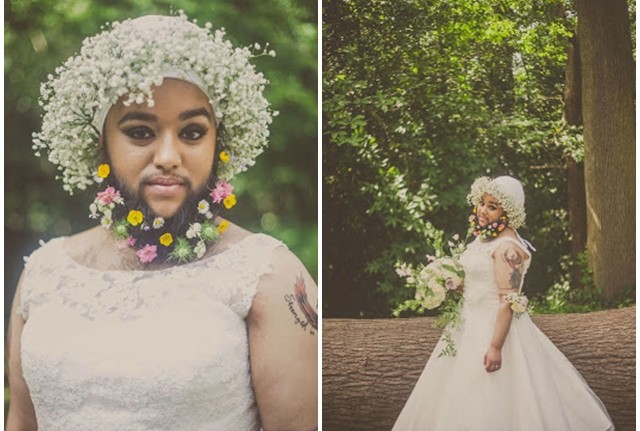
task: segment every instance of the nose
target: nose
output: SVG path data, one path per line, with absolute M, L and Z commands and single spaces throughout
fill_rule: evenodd
M 165 171 L 170 171 L 181 165 L 181 158 L 180 143 L 179 139 L 168 132 L 162 134 L 156 143 L 157 145 L 153 162 L 156 167 Z

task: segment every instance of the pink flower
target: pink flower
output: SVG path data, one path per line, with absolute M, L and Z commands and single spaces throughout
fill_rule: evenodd
M 495 222 L 491 225 L 495 228 L 498 227 L 498 223 L 496 222 Z
M 503 225 L 502 223 L 499 227 L 501 228 L 499 229 L 504 229 L 505 227 L 504 223 Z
M 445 282 L 445 287 L 449 290 L 455 290 L 457 286 L 455 284 L 452 278 L 447 278 Z
M 152 245 L 146 244 L 143 248 L 137 251 L 136 253 L 142 263 L 148 263 L 153 261 L 157 256 L 157 245 Z
M 479 234 L 479 232 L 478 231 L 474 231 L 473 234 L 474 236 L 478 236 Z
M 130 237 L 129 237 L 125 240 L 125 244 L 130 247 L 133 247 L 137 241 L 136 238 Z
M 97 197 L 103 205 L 108 205 L 112 202 L 120 199 L 120 192 L 113 187 L 109 185 L 104 191 L 97 193 Z
M 216 186 L 212 191 L 210 195 L 214 203 L 219 203 L 227 197 L 233 193 L 233 187 L 228 183 L 224 181 L 219 181 Z

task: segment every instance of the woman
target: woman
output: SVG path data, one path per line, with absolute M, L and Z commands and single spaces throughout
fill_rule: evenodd
M 248 49 L 233 48 L 221 31 L 212 32 L 180 17 L 148 16 L 119 23 L 84 42 L 80 54 L 68 60 L 42 88 L 43 127 L 35 136 L 35 151 L 45 151 L 60 170 L 66 191 L 100 185 L 88 212 L 102 224 L 72 237 L 52 239 L 29 257 L 15 296 L 8 339 L 11 400 L 6 429 L 77 430 L 202 430 L 313 429 L 317 423 L 317 288 L 300 262 L 282 243 L 266 235 L 252 234 L 221 217 L 220 212 L 233 207 L 237 201 L 229 180 L 252 165 L 266 145 L 272 113 L 262 93 L 266 82 L 248 61 L 253 55 Z
M 461 313 L 462 325 L 451 330 L 457 352 L 454 357 L 438 357 L 437 353 L 445 347 L 446 342 L 443 338 L 437 345 L 393 429 L 400 430 L 592 430 L 597 431 L 614 430 L 605 407 L 566 358 L 534 324 L 526 313 L 515 315 L 512 306 L 515 301 L 522 303 L 520 293 L 524 278 L 531 261 L 530 245 L 519 236 L 517 230 L 525 221 L 524 192 L 520 182 L 512 177 L 503 176 L 493 179 L 483 177 L 476 179 L 467 198 L 474 208 L 471 220 L 476 238 L 467 248 L 460 259 L 465 271 L 463 307 Z

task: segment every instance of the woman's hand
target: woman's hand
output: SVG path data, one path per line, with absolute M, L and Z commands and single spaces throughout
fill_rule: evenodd
M 501 355 L 501 349 L 495 348 L 497 347 L 490 346 L 486 353 L 485 353 L 483 361 L 485 368 L 486 372 L 493 372 L 498 371 L 501 367 L 502 358 Z

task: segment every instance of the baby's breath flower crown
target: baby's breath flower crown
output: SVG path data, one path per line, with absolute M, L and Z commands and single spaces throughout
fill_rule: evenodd
M 524 193 L 520 182 L 514 178 L 505 176 L 492 179 L 489 177 L 484 176 L 476 179 L 472 185 L 470 192 L 467 196 L 467 200 L 470 205 L 477 207 L 483 194 L 487 193 L 497 199 L 503 210 L 508 216 L 509 220 L 509 224 L 513 229 L 517 229 L 523 226 L 525 222 L 526 216 L 524 205 Z
M 44 151 L 60 171 L 64 189 L 72 194 L 75 189 L 83 190 L 94 183 L 96 166 L 99 159 L 99 136 L 108 110 L 121 98 L 126 106 L 145 103 L 152 108 L 154 104 L 152 86 L 159 86 L 165 77 L 173 77 L 194 83 L 209 96 L 218 123 L 224 125 L 218 137 L 218 145 L 225 150 L 226 163 L 219 166 L 218 177 L 226 181 L 253 165 L 257 156 L 262 153 L 268 142 L 269 126 L 277 112 L 272 112 L 263 94 L 267 81 L 261 73 L 256 72 L 249 60 L 260 55 L 276 55 L 267 46 L 260 52 L 261 46 L 235 48 L 225 38 L 225 29 L 212 31 L 210 22 L 203 28 L 189 21 L 183 11 L 176 16 L 149 16 L 106 25 L 103 32 L 84 40 L 79 54 L 70 58 L 42 83 L 40 103 L 44 110 L 42 130 L 34 135 L 34 149 L 38 157 Z

